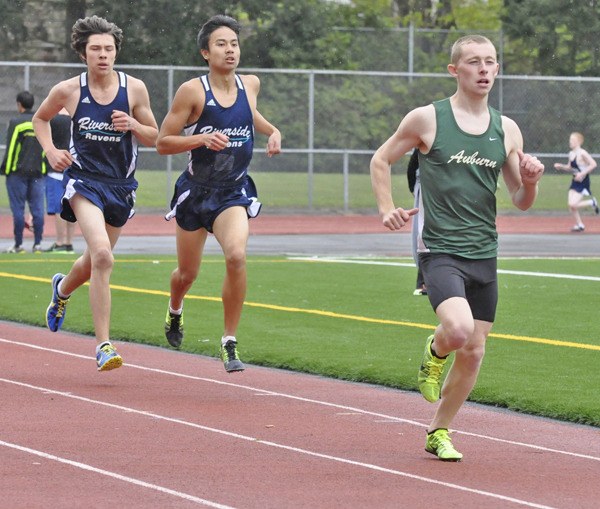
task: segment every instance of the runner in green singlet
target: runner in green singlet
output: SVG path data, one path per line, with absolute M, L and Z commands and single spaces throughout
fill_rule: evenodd
M 534 204 L 544 167 L 537 158 L 523 152 L 523 139 L 517 123 L 488 106 L 488 97 L 499 69 L 495 47 L 486 37 L 471 34 L 458 40 L 453 44 L 448 72 L 457 80 L 457 92 L 449 98 L 413 110 L 404 117 L 395 133 L 377 150 L 370 164 L 372 184 L 383 225 L 391 230 L 400 230 L 417 211 L 420 215 L 418 242 L 419 264 L 422 268 L 429 299 L 439 321 L 434 333 L 428 338 L 418 377 L 418 386 L 425 399 L 433 403 L 441 399 L 428 430 L 425 449 L 443 461 L 460 461 L 463 455 L 455 449 L 449 436 L 449 426 L 474 387 L 484 354 L 486 339 L 494 322 L 498 295 L 496 267 L 497 250 L 496 211 L 496 193 L 498 177 L 502 175 L 515 207 L 525 211 Z M 421 185 L 421 207 L 406 209 L 394 204 L 391 186 L 391 165 L 414 148 L 418 148 Z M 453 352 L 455 357 L 442 386 L 442 379 L 447 358 Z

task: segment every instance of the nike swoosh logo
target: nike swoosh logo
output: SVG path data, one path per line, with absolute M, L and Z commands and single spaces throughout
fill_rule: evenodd
M 489 137 L 489 141 L 495 141 L 499 138 L 495 138 Z

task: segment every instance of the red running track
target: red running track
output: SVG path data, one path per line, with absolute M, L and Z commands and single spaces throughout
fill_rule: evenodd
M 97 373 L 93 356 L 95 342 L 89 337 L 0 322 L 0 490 L 2 507 L 19 508 L 123 507 L 350 508 L 507 508 L 515 507 L 597 508 L 599 499 L 600 443 L 599 429 L 528 416 L 468 403 L 455 421 L 454 441 L 466 458 L 460 463 L 443 463 L 423 450 L 426 425 L 435 408 L 414 393 L 253 366 L 242 373 L 226 374 L 219 360 L 161 348 L 125 343 L 117 344 L 126 364 L 116 371 Z
M 390 232 L 382 224 L 380 218 L 375 215 L 279 215 L 262 214 L 249 222 L 251 235 L 304 234 L 317 234 L 354 233 L 361 234 Z M 500 215 L 497 219 L 497 229 L 500 234 L 569 234 L 573 219 L 567 214 L 557 216 L 529 214 L 524 213 L 512 215 Z M 175 235 L 175 221 L 166 222 L 161 214 L 147 214 L 137 213 L 123 228 L 122 235 L 129 236 L 158 235 Z M 586 229 L 585 233 L 573 233 L 574 237 L 600 233 L 600 216 L 584 215 Z M 0 216 L 0 239 L 12 239 L 12 217 L 8 214 Z M 54 240 L 55 234 L 54 221 L 47 215 L 44 230 L 44 240 L 50 243 Z M 26 245 L 33 236 L 27 229 L 24 233 Z M 75 236 L 81 236 L 79 228 L 75 227 Z M 410 234 L 410 225 L 401 233 Z

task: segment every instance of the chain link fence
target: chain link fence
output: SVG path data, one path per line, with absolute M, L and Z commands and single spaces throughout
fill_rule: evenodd
M 265 137 L 257 136 L 251 171 L 255 174 L 274 172 L 303 174 L 302 183 L 305 189 L 296 189 L 295 193 L 306 193 L 302 206 L 310 210 L 318 207 L 318 193 L 327 191 L 320 188 L 319 175 L 335 174 L 341 178 L 339 201 L 335 208 L 345 211 L 356 209 L 352 202 L 352 176 L 368 174 L 369 160 L 374 150 L 393 133 L 402 117 L 411 109 L 451 95 L 457 87 L 453 78 L 441 73 L 267 69 L 240 69 L 240 73 L 254 73 L 262 80 L 258 107 L 263 115 L 282 130 L 284 154 L 275 158 L 268 158 L 264 155 Z M 600 98 L 600 78 L 520 76 L 506 76 L 500 75 L 490 96 L 490 104 L 517 122 L 522 130 L 526 151 L 535 154 L 546 164 L 547 172 L 553 172 L 552 163 L 558 160 L 566 161 L 569 132 L 580 131 L 586 136 L 585 148 L 596 158 L 600 149 L 600 121 L 594 108 Z M 4 153 L 7 121 L 16 114 L 15 94 L 26 89 L 33 93 L 38 106 L 52 86 L 85 70 L 84 65 L 28 62 L 0 62 L 0 150 Z M 149 91 L 153 111 L 159 124 L 167 113 L 174 93 L 181 83 L 208 70 L 203 67 L 152 66 L 124 66 L 118 68 L 144 81 Z M 152 148 L 141 148 L 138 169 L 164 171 L 168 198 L 175 178 L 185 167 L 187 155 L 161 156 Z M 405 163 L 394 166 L 394 173 L 405 172 Z

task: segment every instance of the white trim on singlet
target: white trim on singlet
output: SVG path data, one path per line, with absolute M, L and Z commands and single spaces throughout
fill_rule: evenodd
M 209 82 L 208 84 L 208 79 L 207 75 L 202 75 L 204 76 L 200 76 L 200 79 L 203 84 L 205 91 L 209 91 L 210 89 Z
M 207 75 L 203 75 L 199 77 L 204 87 L 205 91 L 209 91 L 210 87 Z M 241 90 L 245 90 L 244 89 L 243 83 L 240 77 L 236 74 L 234 75 L 235 79 L 238 86 Z
M 126 88 L 127 82 L 126 74 L 125 73 L 121 71 L 117 71 L 119 82 L 120 87 L 125 88 Z M 80 73 L 80 85 L 82 86 L 86 86 L 87 84 L 87 71 Z

